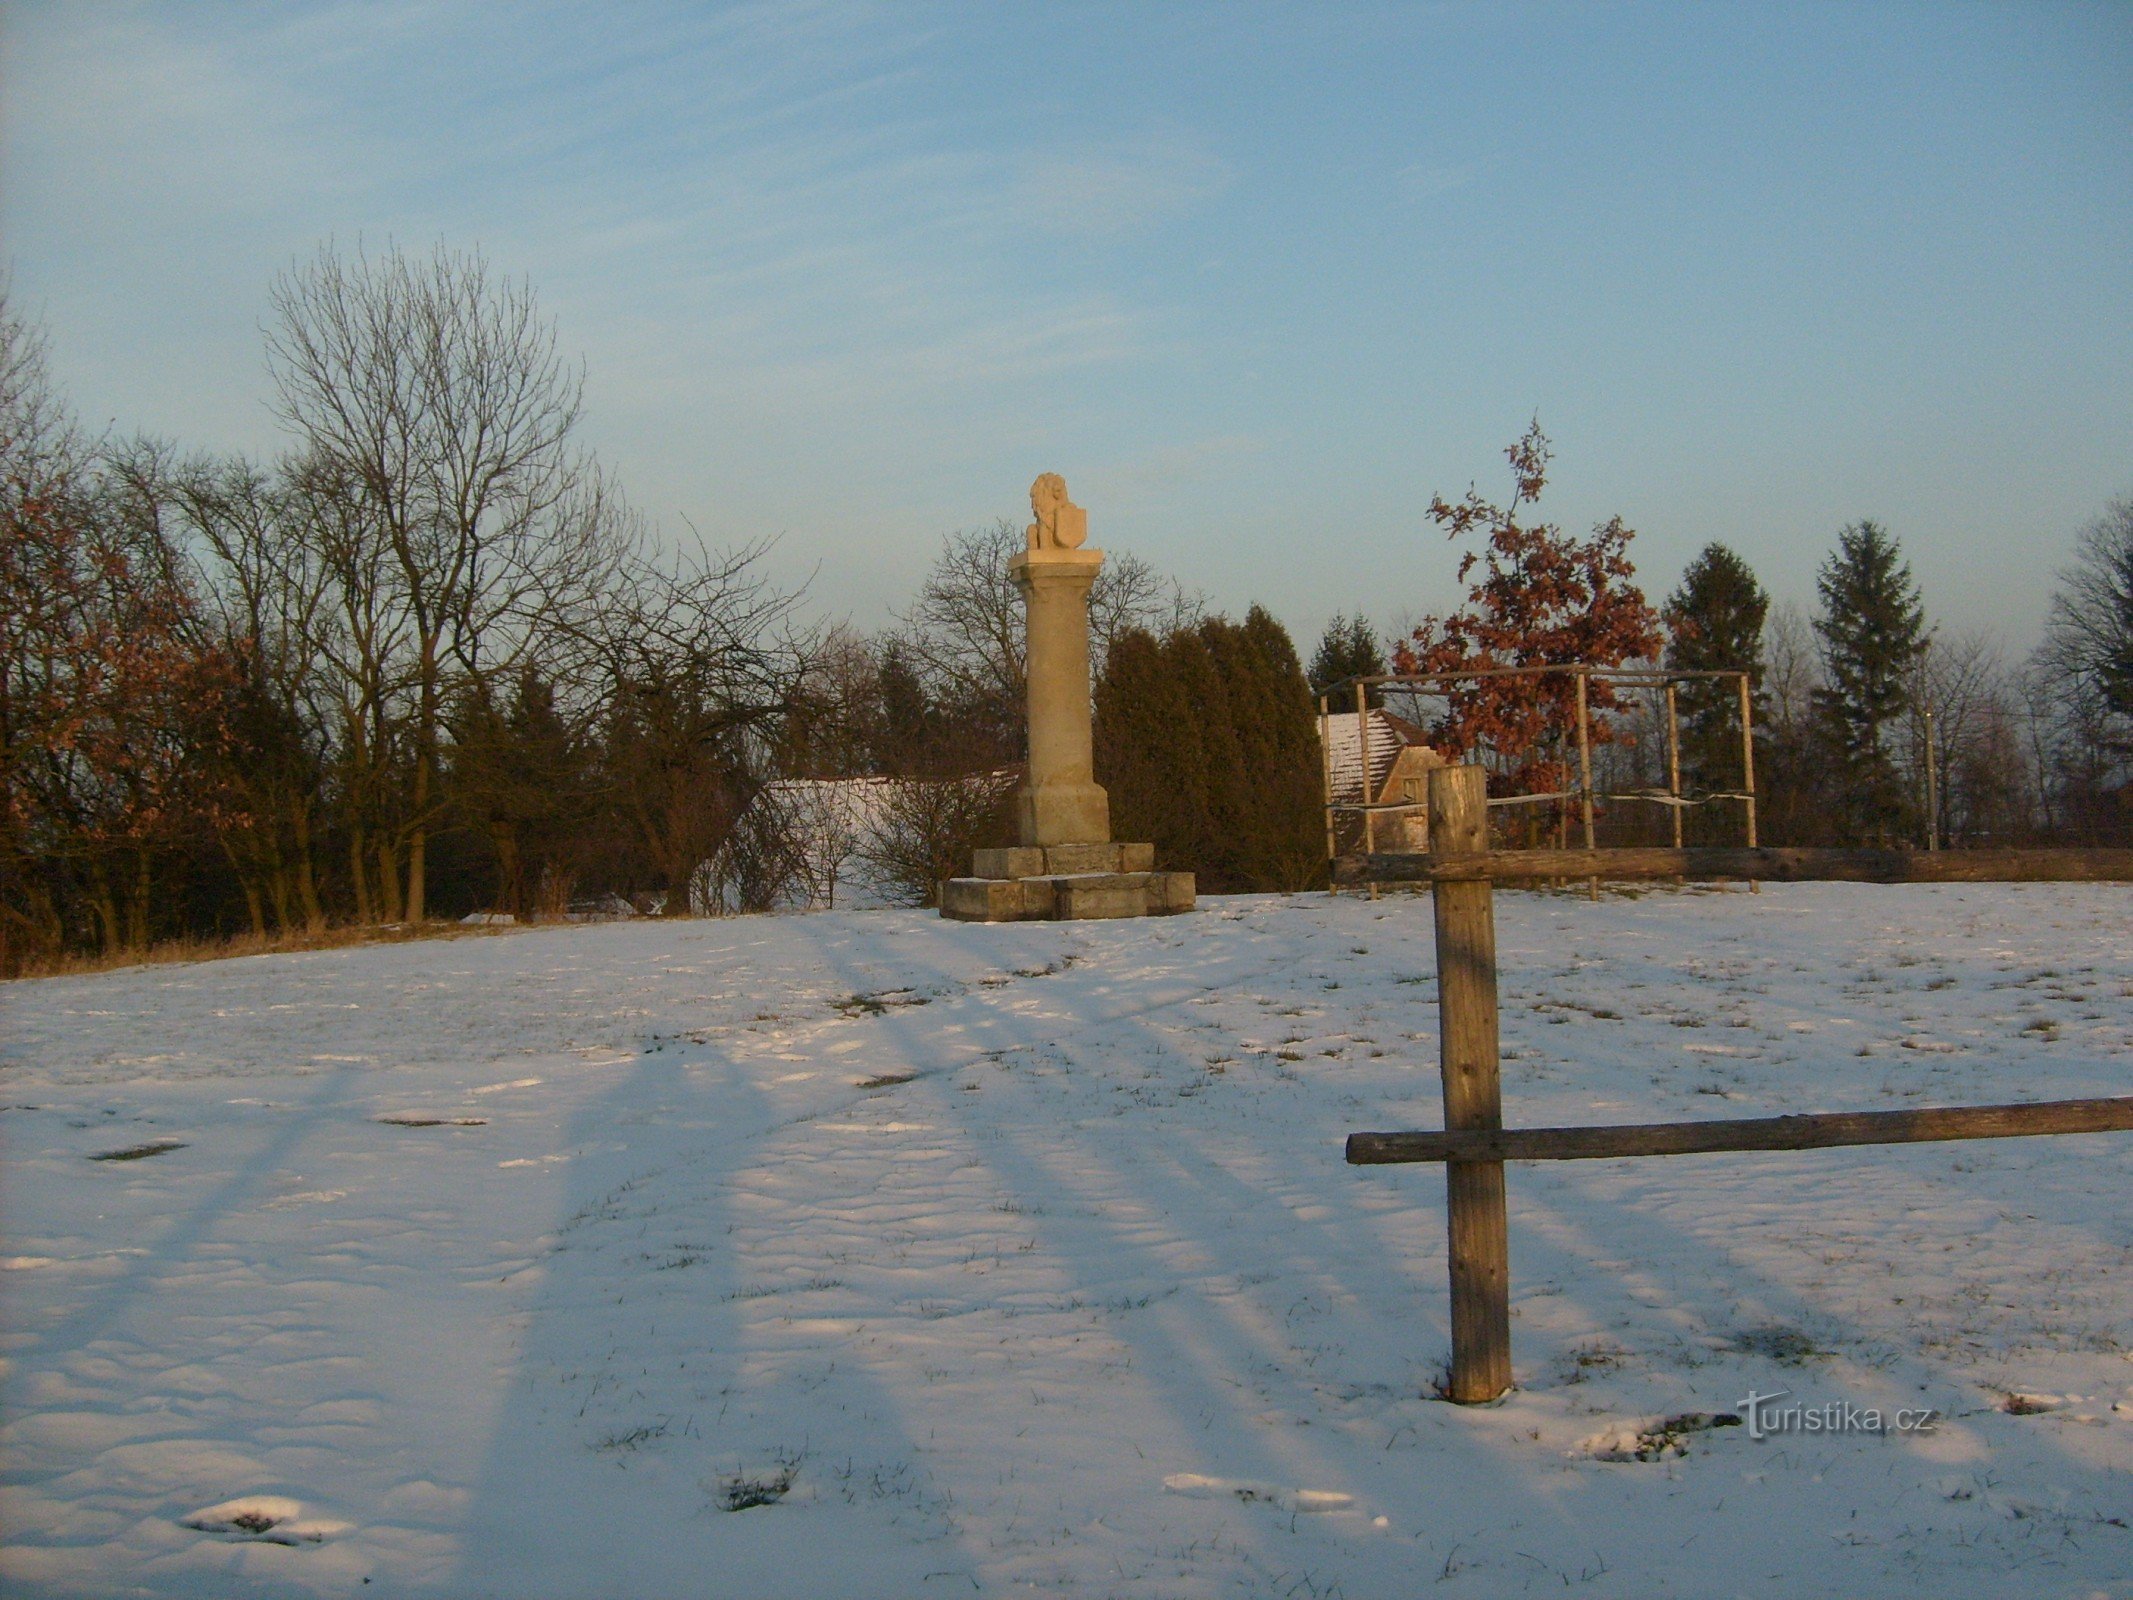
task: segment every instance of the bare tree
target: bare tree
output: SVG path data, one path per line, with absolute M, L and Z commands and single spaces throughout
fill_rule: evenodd
M 21 319 L 0 286 L 0 591 L 7 598 L 0 606 L 0 975 L 11 975 L 26 955 L 43 955 L 62 946 L 67 934 L 63 897 L 48 859 L 53 842 L 31 784 L 67 714 L 67 698 L 57 683 L 68 627 L 69 514 L 86 492 L 87 442 L 52 384 L 42 332 Z
M 1769 702 L 1771 720 L 1782 730 L 1804 726 L 1813 716 L 1813 692 L 1821 685 L 1820 657 L 1810 621 L 1795 603 L 1781 602 L 1771 609 L 1764 638 L 1764 672 L 1762 687 Z
M 688 550 L 670 561 L 634 560 L 598 598 L 569 620 L 565 629 L 603 685 L 610 793 L 657 876 L 668 914 L 685 914 L 699 872 L 718 852 L 772 774 L 783 723 L 797 701 L 817 639 L 792 621 L 799 596 L 775 589 L 757 570 L 764 546 L 733 551 Z
M 391 248 L 382 256 L 345 258 L 330 247 L 277 282 L 267 351 L 281 418 L 297 440 L 320 523 L 354 587 L 342 609 L 377 692 L 359 694 L 373 772 L 378 771 L 390 698 L 404 728 L 408 775 L 389 861 L 405 860 L 404 917 L 425 916 L 427 838 L 439 815 L 440 733 L 454 686 L 517 666 L 556 607 L 609 581 L 623 552 L 626 517 L 597 467 L 570 442 L 581 411 L 582 375 L 558 357 L 553 327 L 540 316 L 530 286 L 494 276 L 481 255 L 439 249 L 420 261 Z
M 247 901 L 255 935 L 267 933 L 270 911 L 276 927 L 318 930 L 326 921 L 317 853 L 328 756 L 332 746 L 332 689 L 322 648 L 332 595 L 329 571 L 317 543 L 305 537 L 293 514 L 298 501 L 285 485 L 242 459 L 199 457 L 169 470 L 156 491 L 170 498 L 194 555 L 195 588 L 202 598 L 203 645 L 224 651 L 235 670 L 228 741 L 216 754 L 220 781 L 236 801 L 218 820 L 217 836 Z
M 876 813 L 874 829 L 857 853 L 861 863 L 885 891 L 914 906 L 937 906 L 940 881 L 967 872 L 973 849 L 1012 834 L 1012 796 L 1020 773 L 1004 770 L 948 779 L 902 779 L 890 781 Z
M 967 767 L 1021 759 L 1026 676 L 1024 607 L 1010 575 L 1009 563 L 1026 546 L 1023 529 L 1003 518 L 989 527 L 950 534 L 911 607 L 899 616 L 894 641 L 903 658 L 916 668 L 930 699 L 972 725 L 977 733 Z M 1204 597 L 1164 578 L 1139 556 L 1115 552 L 1108 555 L 1089 596 L 1092 677 L 1100 677 L 1113 643 L 1129 631 L 1140 630 L 1161 637 L 1197 621 L 1204 611 Z
M 163 454 L 157 447 L 91 442 L 79 431 L 49 378 L 41 335 L 20 320 L 0 292 L 0 703 L 0 971 L 92 938 L 108 951 L 144 946 L 155 927 L 160 872 L 222 805 L 202 757 L 218 742 L 229 682 L 227 659 L 202 646 L 196 603 L 155 487 Z
M 984 709 L 988 721 L 1006 730 L 1015 727 L 1025 691 L 1025 642 L 1021 602 L 1009 574 L 1008 563 L 1024 543 L 1019 529 L 1004 519 L 986 528 L 950 533 L 910 608 L 899 616 L 899 642 L 907 660 L 917 668 L 929 694 L 937 700 Z
M 1941 839 L 1973 843 L 2026 838 L 2034 826 L 2035 777 L 2022 738 L 2019 692 L 1993 639 L 1981 632 L 1936 634 L 1910 675 L 1906 764 L 1922 810 L 1926 797 L 1926 741 L 1930 727 L 1937 778 L 1935 826 Z
M 1765 842 L 1802 844 L 1822 842 L 1828 831 L 1824 823 L 1830 767 L 1818 735 L 1815 694 L 1822 686 L 1820 655 L 1810 621 L 1796 604 L 1785 601 L 1771 607 L 1764 631 L 1762 693 L 1768 716 L 1758 731 L 1758 814 Z
M 2083 685 L 2111 725 L 2106 737 L 2124 753 L 2133 754 L 2133 496 L 2113 501 L 2080 535 L 2075 560 L 2059 574 L 2060 588 L 2052 603 L 2045 650 L 2050 665 Z
M 870 641 L 841 621 L 827 630 L 805 664 L 804 676 L 779 757 L 780 772 L 795 778 L 845 778 L 870 773 L 883 738 L 882 663 Z
M 778 910 L 796 905 L 804 909 L 835 909 L 839 885 L 846 882 L 867 840 L 874 805 L 892 785 L 892 780 L 857 778 L 815 779 L 782 779 L 764 786 L 738 820 L 729 838 L 702 871 L 692 898 L 704 909 L 719 912 Z

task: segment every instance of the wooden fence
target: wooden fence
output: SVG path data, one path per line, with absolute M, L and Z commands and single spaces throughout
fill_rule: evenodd
M 1435 769 L 1429 776 L 1430 855 L 1343 857 L 1349 882 L 1429 882 L 1433 885 L 1445 1132 L 1353 1133 L 1345 1154 L 1353 1165 L 1437 1161 L 1446 1163 L 1452 1355 L 1448 1397 L 1463 1404 L 1494 1400 L 1512 1386 L 1504 1161 L 1811 1148 L 2133 1129 L 2133 1097 L 2011 1105 L 1602 1127 L 1507 1130 L 1502 1127 L 1493 883 L 1572 878 L 1728 877 L 1790 881 L 2133 881 L 2133 850 L 1933 852 L 1736 849 L 1544 850 L 1492 853 L 1488 850 L 1486 776 L 1478 765 Z
M 1485 847 L 1456 854 L 1350 854 L 1336 860 L 1336 879 L 1344 884 L 1440 882 L 1472 879 L 1505 882 L 1577 879 L 1726 879 L 1754 881 L 1847 881 L 1879 883 L 2133 881 L 2133 849 L 1984 848 L 1923 851 L 1879 849 L 1698 847 L 1488 851 Z

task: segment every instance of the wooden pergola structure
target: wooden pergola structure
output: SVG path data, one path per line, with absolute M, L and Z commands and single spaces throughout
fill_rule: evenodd
M 1490 808 L 1577 800 L 1579 804 L 1584 848 L 1595 849 L 1594 808 L 1597 800 L 1639 801 L 1669 807 L 1674 848 L 1683 846 L 1683 811 L 1713 801 L 1738 802 L 1742 807 L 1746 848 L 1757 849 L 1757 796 L 1753 742 L 1751 674 L 1744 670 L 1685 670 L 1656 667 L 1609 667 L 1578 663 L 1476 669 L 1458 672 L 1359 676 L 1331 686 L 1317 697 L 1321 724 L 1322 788 L 1328 862 L 1338 861 L 1338 819 L 1346 813 L 1362 815 L 1364 855 L 1376 855 L 1376 819 L 1381 814 L 1425 810 L 1425 801 L 1375 802 L 1370 791 L 1368 713 L 1371 691 L 1403 690 L 1422 695 L 1447 695 L 1458 685 L 1489 679 L 1575 677 L 1576 685 L 1578 780 L 1575 788 L 1539 793 L 1488 797 Z M 1596 679 L 1610 687 L 1663 690 L 1667 754 L 1668 788 L 1603 794 L 1594 789 L 1589 685 Z M 1736 685 L 1740 715 L 1742 782 L 1740 790 L 1714 792 L 1692 798 L 1682 794 L 1677 689 L 1680 684 L 1701 680 L 1731 681 Z M 1360 799 L 1352 803 L 1334 795 L 1331 720 L 1334 699 L 1353 690 L 1362 780 Z

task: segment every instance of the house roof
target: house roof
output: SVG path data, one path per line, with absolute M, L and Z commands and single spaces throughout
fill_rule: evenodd
M 1368 711 L 1365 736 L 1360 738 L 1356 713 L 1337 713 L 1319 719 L 1319 735 L 1327 750 L 1333 803 L 1339 804 L 1362 804 L 1367 797 L 1362 778 L 1366 753 L 1368 777 L 1367 796 L 1379 794 L 1402 748 L 1418 741 L 1419 730 L 1379 709 Z

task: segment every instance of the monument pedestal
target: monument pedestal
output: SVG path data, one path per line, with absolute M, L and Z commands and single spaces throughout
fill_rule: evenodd
M 1196 884 L 1192 873 L 1153 870 L 1153 845 L 1144 843 L 1082 843 L 1044 847 L 1020 846 L 976 850 L 973 877 L 947 880 L 940 900 L 943 916 L 969 921 L 1065 920 L 1172 914 L 1194 909 Z
M 1091 918 L 1165 914 L 1192 909 L 1196 892 L 1192 873 L 1154 871 L 1152 845 L 1112 842 L 1107 793 L 1094 779 L 1089 659 L 1088 595 L 1102 564 L 1102 551 L 1079 548 L 1086 535 L 1086 513 L 1067 500 L 1064 481 L 1048 473 L 1033 484 L 1029 548 L 1010 563 L 1010 571 L 1025 600 L 1027 619 L 1026 671 L 1030 762 L 1028 781 L 1017 795 L 1019 845 L 976 851 L 973 877 L 947 880 L 941 894 L 942 915 L 959 920 L 988 921 Z
M 1030 783 L 1017 792 L 1018 837 L 1027 845 L 1046 844 L 1068 845 L 1109 839 L 1108 793 L 1095 782 L 1054 782 L 1046 784 Z

